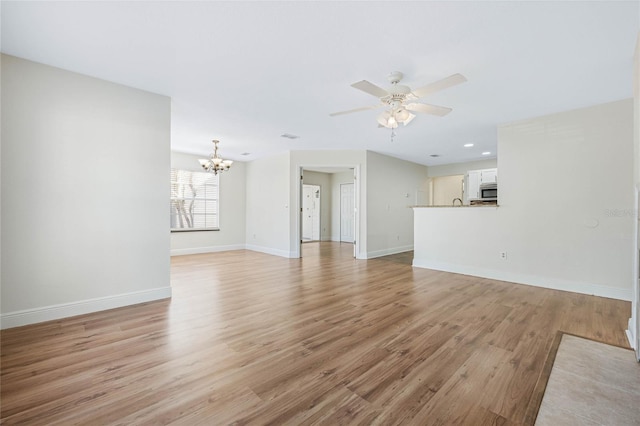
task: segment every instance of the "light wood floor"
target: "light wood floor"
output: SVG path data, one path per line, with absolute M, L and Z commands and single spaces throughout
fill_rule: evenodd
M 329 424 L 530 424 L 531 404 L 548 352 L 558 330 L 618 345 L 627 345 L 624 330 L 630 314 L 630 303 L 410 267 L 402 255 L 364 261 L 353 260 L 351 245 L 332 243 L 305 244 L 303 259 L 286 259 L 248 251 L 238 251 L 177 257 L 172 260 L 173 299 L 25 327 L 1 332 L 1 416 L 4 424 L 185 424 Z

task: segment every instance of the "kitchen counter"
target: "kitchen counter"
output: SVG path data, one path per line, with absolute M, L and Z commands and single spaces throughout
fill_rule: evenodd
M 490 207 L 496 208 L 500 206 L 497 204 L 483 204 L 481 205 L 458 205 L 454 206 L 450 205 L 420 205 L 410 206 L 413 208 L 488 208 L 486 207 L 492 208 Z

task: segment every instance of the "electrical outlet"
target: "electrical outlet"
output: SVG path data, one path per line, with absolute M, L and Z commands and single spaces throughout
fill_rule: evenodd
M 507 260 L 507 252 L 505 251 L 501 251 L 499 254 L 500 258 L 503 260 Z

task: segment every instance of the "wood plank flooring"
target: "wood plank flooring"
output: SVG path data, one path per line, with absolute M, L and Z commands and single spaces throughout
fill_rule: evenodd
M 625 330 L 631 303 L 410 267 L 406 254 L 364 261 L 352 259 L 352 245 L 324 242 L 303 245 L 303 259 L 286 259 L 248 251 L 238 251 L 175 257 L 172 262 L 173 299 L 1 331 L 1 416 L 3 424 L 56 425 L 79 424 L 170 424 L 189 425 L 300 424 L 355 425 L 526 424 L 537 384 L 557 330 L 626 347 Z

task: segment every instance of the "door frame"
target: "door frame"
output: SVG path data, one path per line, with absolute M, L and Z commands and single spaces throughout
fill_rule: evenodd
M 296 179 L 296 189 L 295 222 L 293 228 L 296 243 L 297 253 L 292 253 L 294 258 L 302 258 L 302 238 L 302 214 L 303 182 L 302 178 L 304 169 L 313 168 L 336 168 L 353 169 L 354 197 L 355 214 L 354 233 L 355 242 L 354 245 L 354 257 L 357 259 L 366 259 L 366 253 L 362 254 L 361 249 L 360 238 L 361 208 L 360 210 L 361 183 L 360 165 L 355 165 L 343 164 L 339 165 L 333 164 L 298 164 L 295 168 L 297 174 Z

